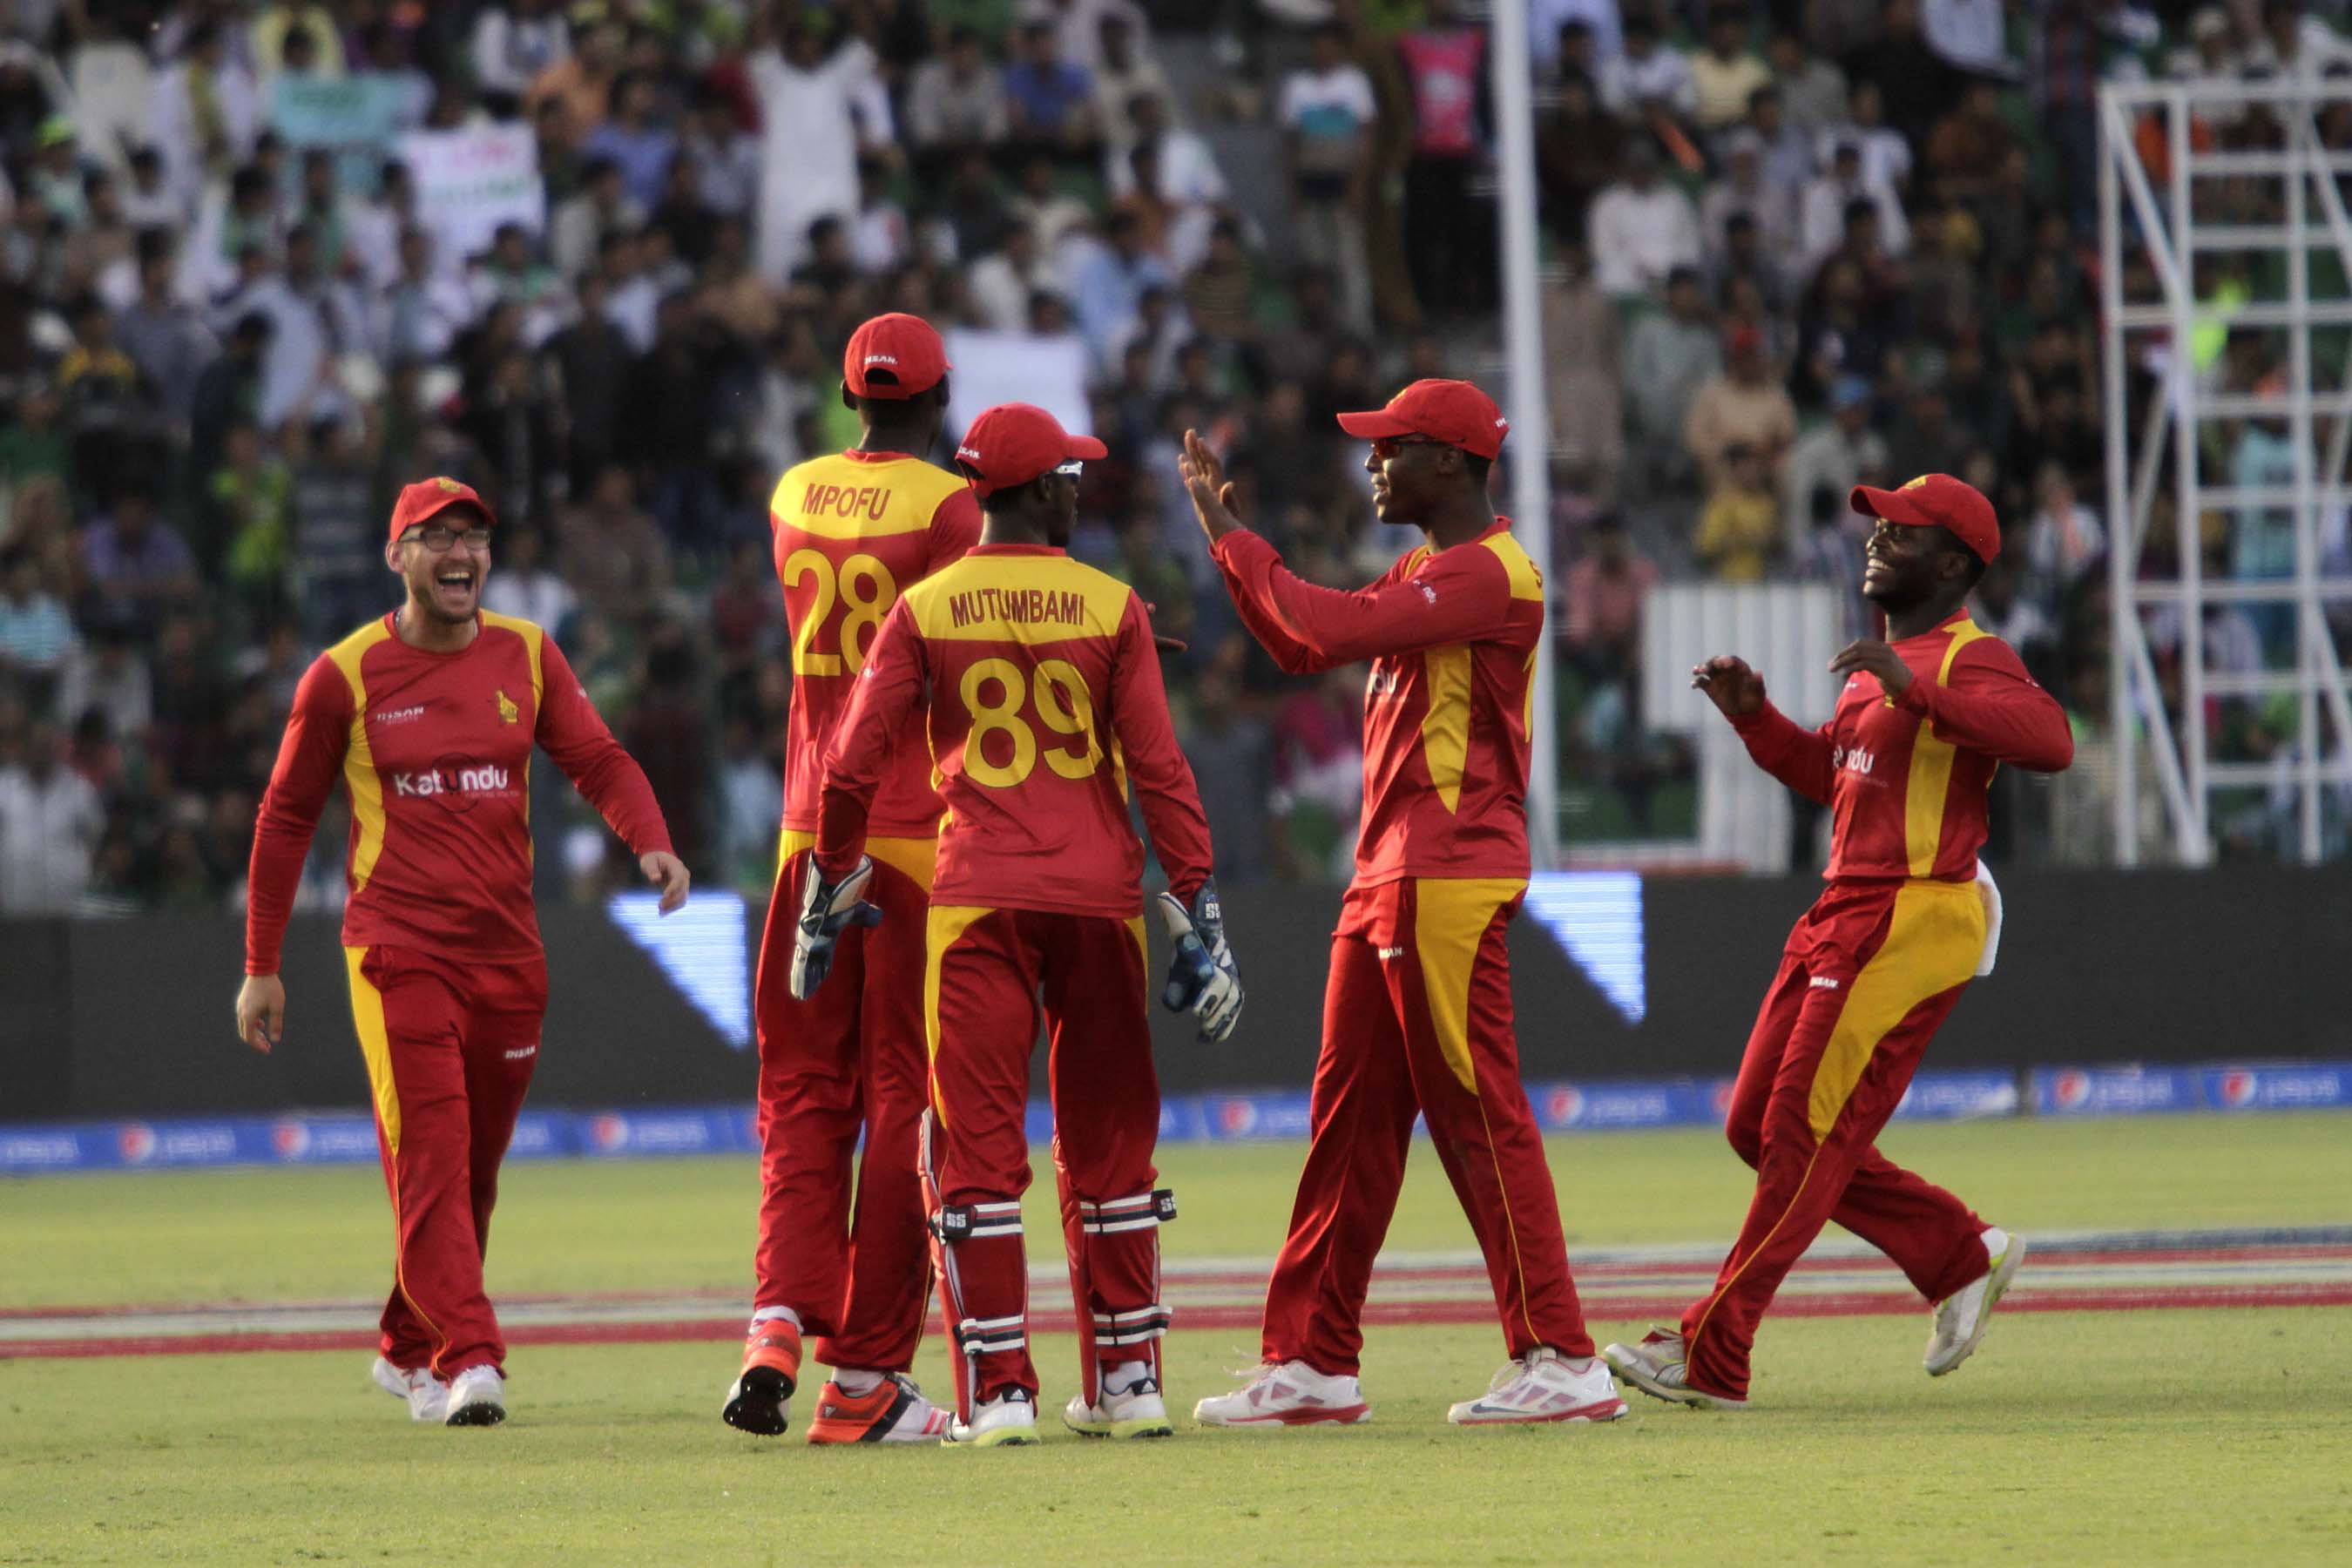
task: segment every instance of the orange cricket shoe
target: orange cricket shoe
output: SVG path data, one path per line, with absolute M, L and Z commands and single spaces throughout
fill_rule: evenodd
M 931 1404 L 911 1379 L 901 1373 L 893 1373 L 865 1394 L 850 1395 L 835 1382 L 827 1381 L 818 1395 L 817 1415 L 809 1428 L 807 1440 L 812 1444 L 830 1444 L 914 1442 L 937 1443 L 948 1434 L 950 1413 Z
M 777 1436 L 787 1430 L 790 1399 L 795 1389 L 802 1354 L 801 1331 L 788 1319 L 772 1319 L 754 1324 L 747 1335 L 742 1370 L 730 1390 L 721 1418 L 727 1425 L 754 1435 Z

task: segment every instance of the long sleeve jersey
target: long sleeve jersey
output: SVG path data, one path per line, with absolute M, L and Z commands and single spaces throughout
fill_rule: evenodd
M 1364 590 L 1348 593 L 1308 584 L 1286 570 L 1271 544 L 1245 529 L 1224 535 L 1212 551 L 1244 624 L 1286 671 L 1311 674 L 1369 658 L 1372 662 L 1366 700 L 1363 810 L 1354 881 L 1367 887 L 1405 878 L 1524 878 L 1530 870 L 1524 804 L 1529 760 L 1533 663 L 1543 643 L 1544 592 L 1540 574 L 1514 538 L 1506 518 L 1477 538 L 1444 550 L 1415 549 Z
M 610 733 L 559 649 L 536 623 L 484 611 L 476 638 L 455 654 L 415 649 L 398 637 L 391 615 L 369 623 L 318 658 L 303 676 L 260 812 L 250 864 L 247 937 L 247 973 L 276 973 L 283 933 L 320 810 L 340 775 L 352 804 L 342 942 L 351 947 L 389 943 L 483 963 L 524 962 L 541 952 L 532 897 L 528 773 L 533 744 L 543 748 L 635 854 L 671 848 L 663 816 L 644 773 Z
M 784 766 L 784 828 L 811 833 L 817 827 L 824 757 L 838 729 L 883 620 L 906 587 L 962 554 L 979 539 L 980 510 L 965 479 L 904 454 L 850 451 L 804 461 L 784 473 L 770 502 L 773 555 L 792 632 L 793 683 Z M 883 836 L 929 837 L 937 832 L 940 810 L 919 716 L 911 716 L 894 742 L 872 808 L 871 831 Z
M 2011 647 L 1974 624 L 1963 609 L 1932 630 L 1891 644 L 1914 678 L 1899 697 L 1889 698 L 1875 677 L 1858 672 L 1848 679 L 1831 721 L 1815 731 L 1801 728 L 1771 705 L 1731 721 L 1758 765 L 1797 791 L 1833 808 L 1832 849 L 1825 875 L 1829 879 L 1920 878 L 1969 881 L 1987 835 L 1989 786 L 2001 762 L 2042 773 L 2063 772 L 2073 761 L 2072 731 L 2061 705 L 2033 682 Z
M 984 544 L 908 590 L 885 621 L 826 758 L 816 862 L 831 877 L 853 867 L 868 828 L 868 806 L 887 765 L 887 746 L 913 714 L 922 718 L 945 812 L 931 902 L 1127 918 L 1140 913 L 1143 850 L 1128 816 L 1130 780 L 1172 892 L 1188 902 L 1212 869 L 1210 837 L 1192 772 L 1175 739 L 1145 606 L 1130 587 L 1049 547 Z

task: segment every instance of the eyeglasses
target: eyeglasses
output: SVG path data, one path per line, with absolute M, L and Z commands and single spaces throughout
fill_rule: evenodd
M 473 550 L 488 550 L 491 545 L 492 531 L 487 526 L 473 526 L 461 531 L 443 524 L 428 524 L 404 534 L 402 541 L 421 542 L 430 552 L 445 553 L 461 540 Z
M 1070 460 L 1057 466 L 1051 471 L 1076 479 L 1082 475 L 1084 465 L 1083 460 Z
M 1370 444 L 1373 454 L 1383 462 L 1393 459 L 1407 447 L 1420 445 L 1444 446 L 1449 444 L 1433 438 L 1418 436 L 1376 437 Z

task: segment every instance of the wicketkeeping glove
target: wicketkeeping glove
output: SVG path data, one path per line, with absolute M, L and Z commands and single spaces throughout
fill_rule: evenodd
M 879 925 L 883 911 L 863 900 L 873 875 L 871 858 L 861 857 L 856 868 L 837 881 L 826 881 L 812 858 L 803 876 L 803 893 L 795 931 L 788 988 L 794 998 L 805 1001 L 814 994 L 828 973 L 840 933 L 854 927 Z
M 1199 1021 L 1198 1039 L 1203 1044 L 1221 1043 L 1232 1034 L 1243 1008 L 1244 994 L 1233 955 L 1225 937 L 1218 893 L 1213 879 L 1202 883 L 1189 910 L 1169 892 L 1157 895 L 1157 906 L 1174 947 L 1162 994 L 1163 1005 L 1172 1011 L 1191 1011 Z

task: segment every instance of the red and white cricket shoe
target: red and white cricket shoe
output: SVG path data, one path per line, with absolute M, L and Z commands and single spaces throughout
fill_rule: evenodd
M 374 1360 L 371 1376 L 375 1384 L 385 1392 L 406 1401 L 413 1421 L 436 1423 L 446 1418 L 448 1386 L 425 1368 L 402 1369 L 380 1355 Z
M 1496 1374 L 1484 1396 L 1451 1405 L 1447 1420 L 1455 1425 L 1607 1422 L 1618 1420 L 1630 1414 L 1604 1363 L 1596 1356 L 1573 1361 L 1550 1347 L 1538 1347 L 1523 1360 L 1508 1363 Z
M 1689 1385 L 1685 1340 L 1680 1331 L 1653 1328 L 1637 1345 L 1612 1344 L 1603 1349 L 1602 1358 L 1617 1375 L 1643 1392 L 1659 1399 L 1703 1409 L 1735 1411 L 1747 1409 L 1747 1400 L 1711 1393 Z
M 909 1377 L 893 1373 L 864 1394 L 849 1394 L 835 1381 L 828 1381 L 817 1394 L 816 1414 L 808 1429 L 807 1442 L 818 1444 L 940 1442 L 948 1433 L 951 1413 L 932 1404 Z
M 1204 1398 L 1195 1407 L 1195 1419 L 1204 1426 L 1254 1428 L 1332 1424 L 1349 1425 L 1369 1421 L 1371 1412 L 1355 1375 L 1325 1375 L 1300 1360 L 1264 1364 L 1249 1373 L 1244 1386 L 1230 1394 Z

